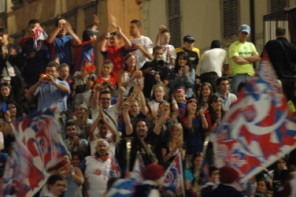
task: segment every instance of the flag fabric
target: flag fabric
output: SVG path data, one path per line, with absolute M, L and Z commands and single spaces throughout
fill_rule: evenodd
M 165 188 L 170 190 L 176 193 L 178 197 L 179 196 L 185 196 L 184 178 L 183 173 L 182 161 L 181 150 L 179 149 L 178 153 L 170 165 L 167 169 L 162 179 L 161 180 L 161 186 L 162 184 Z
M 35 27 L 32 29 L 33 33 L 33 37 L 34 45 L 33 45 L 35 50 L 38 51 L 41 49 L 41 43 L 38 41 L 46 40 L 48 37 L 47 33 L 41 29 L 42 28 L 35 26 L 37 27 Z
M 112 186 L 112 187 L 108 192 L 106 196 L 109 197 L 131 197 L 135 191 L 136 185 L 137 185 L 143 181 L 143 172 L 145 167 L 142 156 L 141 155 L 138 151 L 137 154 L 136 160 L 134 164 L 133 170 L 131 173 L 131 177 L 126 179 L 120 179 L 116 181 L 115 182 Z
M 118 163 L 115 157 L 112 157 L 111 160 L 111 168 L 109 173 L 109 177 L 120 177 L 121 175 L 121 171 Z
M 263 56 L 256 73 L 256 76 L 249 81 L 244 88 L 238 95 L 238 100 L 223 117 L 222 121 L 217 130 L 213 134 L 211 139 L 214 145 L 215 161 L 217 167 L 221 167 L 227 165 L 237 170 L 241 177 L 241 182 L 243 183 L 286 154 L 295 148 L 296 142 L 296 122 L 288 108 L 287 100 L 283 93 L 274 71 L 269 60 L 267 53 L 263 51 Z
M 48 175 L 47 171 L 63 160 L 63 157 L 66 153 L 66 149 L 61 136 L 58 132 L 58 123 L 56 115 L 56 109 L 54 106 L 53 108 L 49 108 L 43 111 L 32 114 L 18 120 L 15 125 L 15 136 L 16 140 L 14 146 L 13 153 L 14 167 L 13 172 L 13 182 L 14 186 L 17 190 L 18 196 L 33 196 L 46 182 Z

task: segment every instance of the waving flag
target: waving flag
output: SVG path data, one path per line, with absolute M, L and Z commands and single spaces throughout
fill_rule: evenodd
M 48 176 L 47 170 L 56 165 L 63 160 L 63 157 L 66 153 L 66 149 L 60 134 L 58 132 L 58 126 L 57 119 L 55 116 L 56 108 L 50 108 L 41 112 L 37 112 L 19 120 L 15 125 L 16 129 L 15 134 L 16 140 L 13 153 L 14 153 L 14 170 L 13 174 L 14 179 L 13 183 L 19 195 L 17 196 L 33 196 L 45 183 Z
M 211 139 L 214 145 L 216 166 L 220 167 L 228 165 L 237 170 L 241 177 L 241 182 L 245 182 L 260 171 L 288 153 L 295 148 L 296 142 L 296 122 L 288 108 L 287 101 L 278 82 L 274 71 L 270 63 L 267 53 L 264 52 L 255 78 L 251 79 L 244 89 L 238 94 L 238 100 L 225 115 L 219 127 L 214 134 Z
M 109 173 L 109 177 L 120 177 L 121 175 L 121 173 L 119 165 L 115 157 L 112 157 L 111 160 L 111 168 Z
M 43 41 L 47 39 L 48 37 L 47 33 L 41 29 L 42 28 L 35 26 L 37 27 L 35 27 L 32 29 L 33 33 L 33 38 L 34 44 L 33 46 L 36 51 L 39 51 L 41 48 L 41 43 L 38 41 Z
M 136 185 L 137 185 L 143 181 L 143 171 L 145 167 L 144 164 L 143 159 L 140 153 L 138 151 L 135 163 L 133 168 L 133 172 L 131 172 L 131 177 L 127 179 L 120 179 L 115 182 L 112 187 L 108 192 L 106 196 L 109 197 L 131 197 L 135 191 L 135 189 Z
M 185 196 L 185 192 L 183 175 L 182 160 L 181 151 L 179 150 L 177 155 L 176 155 L 174 159 L 170 165 L 167 169 L 161 181 L 161 184 L 166 188 L 175 192 L 176 192 L 177 196 Z

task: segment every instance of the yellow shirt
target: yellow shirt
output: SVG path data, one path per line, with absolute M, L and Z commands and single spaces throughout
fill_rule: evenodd
M 230 45 L 229 50 L 229 62 L 231 66 L 233 76 L 237 74 L 247 74 L 250 76 L 254 76 L 255 72 L 252 63 L 248 64 L 237 64 L 233 61 L 232 57 L 236 56 L 239 57 L 248 57 L 254 55 L 252 54 L 257 54 L 258 56 L 258 53 L 253 43 L 249 42 L 242 43 L 238 41 L 236 41 Z

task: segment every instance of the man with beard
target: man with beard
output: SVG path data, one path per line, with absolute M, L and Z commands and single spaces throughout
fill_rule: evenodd
M 107 183 L 110 177 L 110 171 L 112 167 L 113 162 L 111 157 L 108 154 L 109 147 L 109 143 L 105 140 L 100 138 L 97 142 L 96 151 L 94 155 L 89 156 L 85 158 L 85 172 L 84 172 L 86 183 L 86 191 L 89 197 L 103 197 L 106 191 L 107 187 Z
M 169 83 L 170 75 L 170 70 L 167 65 L 167 64 L 164 60 L 163 53 L 164 55 L 164 48 L 161 46 L 157 46 L 153 48 L 153 55 L 154 59 L 151 61 L 146 62 L 141 69 L 144 75 L 144 87 L 143 91 L 146 98 L 150 98 L 151 96 L 151 92 L 154 85 L 158 83 L 163 83 L 166 87 Z
M 137 151 L 141 154 L 144 164 L 147 165 L 153 163 L 157 163 L 158 161 L 155 154 L 156 148 L 162 140 L 160 135 L 163 124 L 167 117 L 169 113 L 169 107 L 168 107 L 162 111 L 161 111 L 159 119 L 151 130 L 149 129 L 145 119 L 138 119 L 134 125 L 132 125 L 129 116 L 124 116 L 124 121 L 126 128 L 126 133 L 127 137 L 121 140 L 117 146 L 115 154 L 118 161 L 119 165 L 124 172 L 132 171 L 137 155 Z M 123 104 L 123 111 L 128 109 L 130 106 Z
M 57 69 L 58 65 L 54 62 L 50 62 L 46 67 L 46 73 L 41 75 L 37 83 L 30 87 L 29 91 L 28 89 L 28 94 L 38 96 L 38 102 L 37 111 L 41 111 L 42 109 L 50 107 L 53 103 L 57 105 L 57 110 L 60 112 L 66 112 L 67 110 L 67 98 L 70 92 L 70 88 L 68 83 L 66 81 L 62 81 L 57 78 L 58 74 Z

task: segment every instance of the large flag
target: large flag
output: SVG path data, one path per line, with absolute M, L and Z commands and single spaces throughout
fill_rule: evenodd
M 16 140 L 13 152 L 14 158 L 13 156 L 14 163 L 13 182 L 14 186 L 17 190 L 18 196 L 33 196 L 46 182 L 47 178 L 49 175 L 47 171 L 63 160 L 63 157 L 66 153 L 66 148 L 61 137 L 60 133 L 58 133 L 58 124 L 56 115 L 56 108 L 49 108 L 41 112 L 37 112 L 26 117 L 18 120 L 15 126 L 15 136 Z
M 120 179 L 116 181 L 115 182 L 112 186 L 112 187 L 108 192 L 106 195 L 108 197 L 131 197 L 135 191 L 136 185 L 137 185 L 143 181 L 143 174 L 142 176 L 145 167 L 142 156 L 141 155 L 138 151 L 137 154 L 136 160 L 134 164 L 133 170 L 131 173 L 131 177 L 126 179 Z
M 111 168 L 109 172 L 109 177 L 116 178 L 116 177 L 120 177 L 121 175 L 121 173 L 119 165 L 115 157 L 112 156 L 111 161 Z
M 177 155 L 176 155 L 174 159 L 170 165 L 167 169 L 162 179 L 161 180 L 161 184 L 167 189 L 174 191 L 177 195 L 178 196 L 185 196 L 184 178 L 183 173 L 182 161 L 181 150 L 179 150 Z
M 216 167 L 221 167 L 225 165 L 230 166 L 238 171 L 241 177 L 241 182 L 245 182 L 260 171 L 288 153 L 295 148 L 296 142 L 296 123 L 291 114 L 288 108 L 287 101 L 283 93 L 274 71 L 272 67 L 266 52 L 264 52 L 255 77 L 251 79 L 244 89 L 238 94 L 238 100 L 225 115 L 219 127 L 212 136 L 212 141 L 214 146 Z

